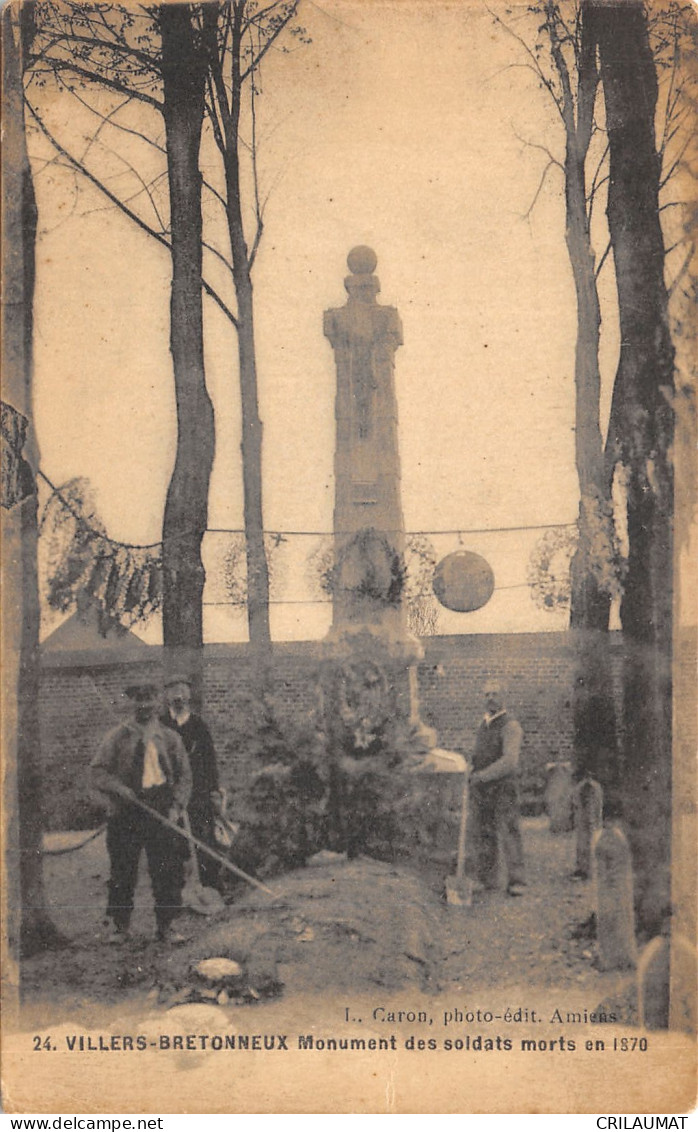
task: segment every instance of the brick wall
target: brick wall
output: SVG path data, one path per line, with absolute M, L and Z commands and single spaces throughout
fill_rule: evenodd
M 482 713 L 481 690 L 485 677 L 498 677 L 507 685 L 509 706 L 521 721 L 525 734 L 522 760 L 526 798 L 529 806 L 542 796 L 546 763 L 572 757 L 571 701 L 574 655 L 570 634 L 561 633 L 436 637 L 425 640 L 425 656 L 419 667 L 421 718 L 437 728 L 441 746 L 468 750 Z M 44 770 L 44 799 L 50 826 L 55 829 L 76 821 L 86 790 L 87 767 L 102 734 L 129 710 L 121 692 L 129 683 L 161 675 L 161 649 L 138 651 L 137 658 L 115 663 L 112 656 L 89 653 L 47 653 L 42 661 L 41 692 L 42 758 Z M 245 776 L 245 753 L 230 739 L 245 692 L 249 690 L 249 668 L 244 645 L 208 645 L 205 650 L 205 714 L 217 745 L 222 781 L 232 787 Z M 311 720 L 317 704 L 315 676 L 321 653 L 319 642 L 278 643 L 274 648 L 275 702 L 281 715 L 300 725 Z M 619 654 L 620 643 L 616 639 L 612 648 Z

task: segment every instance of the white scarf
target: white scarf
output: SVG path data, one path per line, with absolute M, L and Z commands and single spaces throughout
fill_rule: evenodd
M 145 745 L 142 782 L 142 789 L 148 789 L 166 784 L 167 779 L 163 772 L 159 757 L 158 749 L 153 732 L 144 732 L 143 739 Z

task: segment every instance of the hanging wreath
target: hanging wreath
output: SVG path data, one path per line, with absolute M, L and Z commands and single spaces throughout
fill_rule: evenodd
M 576 527 L 547 530 L 536 543 L 530 557 L 527 574 L 527 579 L 534 602 L 541 608 L 547 611 L 565 610 L 569 606 L 571 591 L 570 571 L 571 562 L 577 546 L 578 537 Z
M 379 605 L 397 607 L 401 602 L 406 580 L 406 570 L 403 556 L 392 546 L 386 536 L 372 528 L 366 528 L 357 532 L 337 551 L 334 564 L 328 572 L 327 581 L 328 591 L 334 596 L 342 595 L 357 601 L 368 600 Z
M 212 571 L 212 580 L 222 582 L 223 591 L 233 607 L 243 608 L 247 605 L 248 597 L 246 548 L 245 535 L 237 532 L 229 538 L 223 550 L 222 560 L 218 568 Z M 288 540 L 281 534 L 268 533 L 263 536 L 270 591 L 272 597 L 282 590 L 286 575 L 280 549 Z

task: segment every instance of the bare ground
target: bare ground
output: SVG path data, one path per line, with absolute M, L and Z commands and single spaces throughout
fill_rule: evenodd
M 273 881 L 276 900 L 250 888 L 213 919 L 185 911 L 176 923 L 187 943 L 177 948 L 158 946 L 153 940 L 154 922 L 147 876 L 140 877 L 134 921 L 135 939 L 115 947 L 104 942 L 103 911 L 108 865 L 103 835 L 76 852 L 46 858 L 46 886 L 56 926 L 71 940 L 68 948 L 32 957 L 23 963 L 23 1015 L 46 1021 L 66 1015 L 103 1018 L 110 1011 L 164 1009 L 179 997 L 192 959 L 224 954 L 250 964 L 251 995 L 237 1002 L 255 1002 L 255 981 L 263 999 L 271 981 L 282 1002 L 339 992 L 371 1000 L 400 993 L 443 1000 L 467 995 L 470 1000 L 516 1003 L 515 988 L 530 1001 L 582 1003 L 589 1009 L 614 996 L 623 979 L 594 969 L 593 943 L 575 929 L 590 915 L 592 896 L 589 884 L 570 880 L 573 864 L 572 835 L 550 835 L 545 819 L 528 819 L 522 823 L 529 881 L 525 896 L 513 899 L 503 891 L 476 896 L 470 909 L 448 906 L 442 897 L 447 866 L 422 872 L 363 859 L 352 861 L 330 857 Z M 79 835 L 51 835 L 52 847 L 61 847 Z

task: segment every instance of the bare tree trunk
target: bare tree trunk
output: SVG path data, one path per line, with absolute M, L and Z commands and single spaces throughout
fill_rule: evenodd
M 553 61 L 563 90 L 561 107 L 566 139 L 565 162 L 566 243 L 575 286 L 577 309 L 577 334 L 575 350 L 575 455 L 580 494 L 578 547 L 571 565 L 571 598 L 570 625 L 576 637 L 577 665 L 574 694 L 575 771 L 578 778 L 590 774 L 603 783 L 605 796 L 612 801 L 617 773 L 616 721 L 611 679 L 608 630 L 611 599 L 599 584 L 592 560 L 595 522 L 607 506 L 610 492 L 604 473 L 603 446 L 600 423 L 600 387 L 599 350 L 601 318 L 594 255 L 590 234 L 585 170 L 594 119 L 594 107 L 599 79 L 595 46 L 582 22 L 580 50 L 576 62 L 577 93 L 574 99 L 572 83 L 559 36 L 559 6 L 552 0 L 545 7 Z
M 610 607 L 610 595 L 601 589 L 592 565 L 593 521 L 607 502 L 603 473 L 603 448 L 599 418 L 600 381 L 599 364 L 600 310 L 587 216 L 584 170 L 586 147 L 580 153 L 578 133 L 568 141 L 565 165 L 567 226 L 566 240 L 575 283 L 577 302 L 577 333 L 575 361 L 576 415 L 576 462 L 580 492 L 579 521 L 579 544 L 571 565 L 571 600 L 570 625 L 576 636 L 577 668 L 574 696 L 575 770 L 578 778 L 588 774 L 602 782 L 607 802 L 612 795 L 617 774 L 616 723 L 611 680 L 608 630 Z
M 238 349 L 242 413 L 242 436 L 241 443 L 246 544 L 248 627 L 250 644 L 257 653 L 263 655 L 269 653 L 271 642 L 269 612 L 269 572 L 264 540 L 262 474 L 262 444 L 263 428 L 258 409 L 258 395 L 254 331 L 253 292 L 238 200 L 229 218 L 238 309 Z
M 37 502 L 35 472 L 39 454 L 31 436 L 33 357 L 33 309 L 37 212 L 24 128 L 21 46 L 31 35 L 32 7 L 28 4 L 21 9 L 16 23 L 13 8 L 6 4 L 2 16 L 4 108 L 2 192 L 3 272 L 2 330 L 3 410 L 3 714 L 4 762 L 3 787 L 6 808 L 4 820 L 5 877 L 3 886 L 7 931 L 13 960 L 63 942 L 47 913 L 43 883 L 41 778 L 39 719 L 39 599 L 37 569 Z
M 233 74 L 231 138 L 234 142 L 234 152 L 229 150 L 226 165 L 227 213 L 233 265 L 233 274 L 238 307 L 238 349 L 242 415 L 242 437 L 241 442 L 246 543 L 248 620 L 250 645 L 261 655 L 270 650 L 269 599 L 269 577 L 263 532 L 262 477 L 262 423 L 259 416 L 254 323 L 253 290 L 242 216 L 238 136 L 242 91 L 240 69 L 242 48 L 240 26 L 244 3 L 235 3 L 232 39 L 232 58 Z
M 162 65 L 171 224 L 172 270 L 170 343 L 174 373 L 178 421 L 176 459 L 167 495 L 163 524 L 163 563 L 164 567 L 163 634 L 170 668 L 188 668 L 195 682 L 195 698 L 200 700 L 203 635 L 202 605 L 205 576 L 201 548 L 208 521 L 208 493 L 215 448 L 214 413 L 205 382 L 203 335 L 201 178 L 199 159 L 204 110 L 205 60 L 201 45 L 196 44 L 190 4 L 164 4 L 161 9 Z
M 262 456 L 263 427 L 259 414 L 258 388 L 255 345 L 253 287 L 242 213 L 239 149 L 239 128 L 242 92 L 241 64 L 242 54 L 242 25 L 246 0 L 233 0 L 232 5 L 232 21 L 231 34 L 232 86 L 229 106 L 223 80 L 223 61 L 219 53 L 216 38 L 215 7 L 205 13 L 210 66 L 223 126 L 224 142 L 223 156 L 226 186 L 226 208 L 233 269 L 233 279 L 237 302 L 237 333 L 242 425 L 241 443 L 247 576 L 247 601 L 249 641 L 257 661 L 264 665 L 271 651 L 269 612 L 269 570 L 264 540 Z
M 607 212 L 616 270 L 622 344 L 616 386 L 613 420 L 617 448 L 628 473 L 628 515 L 629 563 L 621 612 L 626 652 L 624 683 L 625 719 L 625 806 L 636 875 L 636 901 L 639 927 L 644 934 L 657 933 L 670 911 L 670 881 L 672 706 L 671 661 L 672 657 L 673 473 L 670 456 L 673 437 L 672 393 L 674 353 L 669 331 L 664 266 L 665 253 L 658 206 L 660 161 L 653 132 L 658 83 L 641 0 L 611 5 L 589 0 L 588 9 L 599 50 L 610 151 L 610 176 Z

